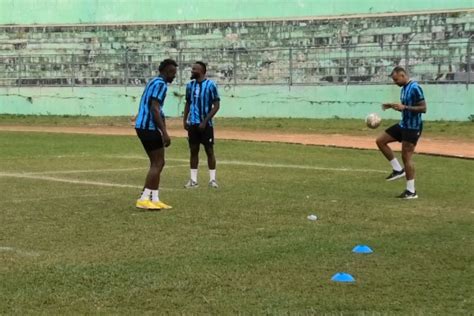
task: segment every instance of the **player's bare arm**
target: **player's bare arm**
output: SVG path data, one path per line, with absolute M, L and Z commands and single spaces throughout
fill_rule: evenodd
M 183 116 L 183 126 L 185 130 L 188 130 L 189 128 L 188 121 L 187 121 L 190 109 L 190 103 L 187 101 L 186 100 Z
M 382 109 L 385 110 L 391 108 L 398 111 L 402 111 L 407 110 L 411 112 L 418 113 L 426 113 L 427 106 L 425 101 L 423 100 L 418 103 L 414 106 L 407 106 L 403 104 L 397 103 L 385 103 L 382 105 Z
M 216 101 L 214 102 L 211 110 L 206 117 L 200 124 L 199 128 L 204 130 L 207 125 L 208 121 L 212 119 L 218 111 L 220 107 L 220 101 Z
M 161 108 L 159 103 L 157 99 L 152 99 L 151 104 L 151 108 L 155 122 L 156 126 L 162 131 L 163 135 L 163 144 L 167 147 L 170 145 L 171 141 L 166 129 L 166 126 L 160 114 L 160 110 Z

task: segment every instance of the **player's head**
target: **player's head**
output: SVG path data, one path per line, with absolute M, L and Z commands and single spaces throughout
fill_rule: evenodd
M 407 82 L 408 84 L 409 79 L 408 75 L 406 71 L 403 67 L 399 66 L 397 66 L 392 70 L 391 75 L 390 75 L 394 83 L 398 85 L 399 86 L 404 86 Z
M 164 78 L 166 82 L 170 83 L 175 79 L 177 71 L 178 64 L 172 59 L 164 59 L 160 64 L 158 69 L 160 73 L 160 75 Z
M 191 75 L 191 79 L 200 79 L 204 77 L 207 71 L 207 68 L 205 63 L 201 61 L 196 61 L 192 66 Z

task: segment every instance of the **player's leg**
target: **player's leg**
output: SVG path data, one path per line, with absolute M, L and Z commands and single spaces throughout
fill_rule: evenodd
M 212 145 L 208 145 L 204 147 L 206 152 L 207 157 L 209 172 L 209 187 L 215 188 L 219 188 L 216 180 L 216 160 L 214 152 L 214 149 Z
M 160 175 L 164 165 L 164 148 L 160 131 L 137 130 L 137 134 L 141 141 L 150 161 L 150 165 L 145 180 L 144 188 L 140 197 L 136 204 L 136 208 L 151 209 L 157 209 L 161 208 L 151 202 L 155 201 L 159 201 L 159 191 Z
M 208 166 L 209 170 L 215 170 L 216 168 L 216 160 L 214 152 L 214 149 L 212 145 L 209 145 L 205 146 L 205 149 L 207 157 Z
M 161 172 L 163 169 L 165 163 L 164 156 L 164 148 L 160 148 L 154 150 L 146 151 L 149 158 L 150 164 L 149 170 L 146 177 L 145 182 L 145 187 L 154 190 L 158 190 L 159 188 Z
M 384 133 L 378 136 L 376 140 L 376 143 L 379 149 L 386 158 L 386 159 L 390 161 L 394 158 L 394 154 L 392 150 L 388 145 L 389 143 L 396 142 L 397 140 L 385 132 Z
M 218 188 L 218 185 L 216 179 L 216 159 L 214 151 L 214 131 L 212 126 L 207 126 L 201 137 L 201 142 L 204 146 L 207 158 L 209 173 L 209 187 Z
M 392 171 L 390 175 L 386 177 L 386 180 L 389 181 L 395 180 L 401 178 L 405 175 L 404 171 L 394 154 L 392 150 L 388 144 L 393 142 L 400 141 L 402 137 L 401 133 L 401 129 L 399 125 L 395 124 L 389 128 L 376 139 L 376 143 L 379 149 L 386 158 L 390 163 L 392 167 Z
M 402 153 L 402 157 L 405 168 L 406 174 L 406 190 L 399 196 L 402 198 L 409 199 L 413 199 L 418 197 L 416 193 L 415 184 L 415 169 L 412 157 L 414 153 L 417 142 L 420 135 L 420 132 L 416 130 L 403 130 Z
M 150 162 L 150 167 L 145 182 L 145 187 L 151 188 L 151 201 L 153 206 L 158 209 L 171 209 L 172 207 L 162 202 L 159 197 L 159 190 L 161 175 L 163 169 L 165 164 L 165 151 L 164 147 L 148 151 L 147 152 Z
M 414 164 L 412 160 L 413 152 L 414 154 L 415 145 L 409 142 L 403 140 L 402 145 L 402 157 L 405 168 L 406 174 L 406 178 L 407 180 L 411 180 L 415 178 L 415 171 Z
M 198 169 L 199 162 L 199 158 L 200 144 L 191 144 L 189 145 L 190 151 L 190 168 L 193 169 Z
M 401 198 L 410 199 L 416 198 L 418 197 L 416 193 L 415 186 L 415 171 L 414 164 L 412 158 L 415 149 L 415 145 L 406 141 L 402 141 L 402 157 L 405 169 L 407 182 L 406 186 L 406 190 L 400 195 Z
M 200 145 L 200 133 L 197 125 L 191 125 L 188 130 L 188 141 L 190 152 L 190 178 L 186 184 L 185 183 L 185 188 L 198 188 L 198 178 L 197 180 L 198 174 L 199 157 Z

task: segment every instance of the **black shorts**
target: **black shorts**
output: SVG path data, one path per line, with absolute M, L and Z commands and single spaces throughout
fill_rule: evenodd
M 160 149 L 164 147 L 163 143 L 162 134 L 160 130 L 152 130 L 140 129 L 136 129 L 136 131 L 137 135 L 146 151 L 150 151 Z
M 418 140 L 421 135 L 421 130 L 414 129 L 410 129 L 402 128 L 398 123 L 386 129 L 385 132 L 399 142 L 405 141 L 413 144 L 416 145 Z
M 214 144 L 214 130 L 212 126 L 207 125 L 205 129 L 204 130 L 200 130 L 198 125 L 190 125 L 188 129 L 188 139 L 189 145 L 203 144 L 205 146 L 213 146 Z

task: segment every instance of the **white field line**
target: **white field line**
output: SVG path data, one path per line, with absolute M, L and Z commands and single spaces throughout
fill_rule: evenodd
M 139 167 L 134 168 L 130 168 L 110 169 L 96 169 L 74 170 L 65 170 L 57 171 L 59 170 L 52 171 L 32 172 L 28 172 L 22 173 L 20 174 L 31 175 L 39 175 L 46 174 L 44 175 L 55 174 L 66 174 L 89 173 L 96 173 L 119 172 L 131 171 L 142 170 L 148 170 L 148 167 Z M 189 164 L 182 164 L 178 165 L 169 165 L 171 166 L 166 165 L 164 169 L 171 168 L 189 166 Z
M 147 170 L 147 168 L 133 168 L 111 169 L 99 169 L 93 170 L 89 169 L 85 170 L 72 170 L 35 172 L 29 173 L 10 173 L 0 172 L 0 177 L 5 177 L 22 178 L 48 181 L 68 183 L 73 184 L 79 184 L 100 186 L 109 187 L 132 188 L 138 188 L 142 190 L 143 186 L 132 185 L 126 184 L 120 184 L 103 182 L 83 180 L 76 180 L 59 178 L 47 176 L 42 176 L 49 174 L 63 174 L 86 173 L 116 172 L 128 171 L 141 170 Z M 188 164 L 184 165 L 176 165 L 168 166 L 165 168 L 181 167 L 188 166 Z M 176 190 L 171 188 L 160 188 L 160 190 L 164 190 L 169 191 Z
M 46 176 L 38 175 L 32 175 L 20 173 L 6 173 L 0 172 L 0 177 L 24 178 L 27 179 L 42 180 L 56 182 L 60 182 L 74 184 L 78 184 L 91 185 L 107 187 L 113 187 L 142 189 L 143 186 L 132 185 L 126 184 L 121 184 L 102 182 L 82 180 L 77 180 L 58 178 Z
M 58 178 L 48 176 L 44 176 L 41 174 L 61 174 L 76 173 L 99 172 L 112 172 L 138 170 L 143 170 L 147 168 L 125 168 L 123 169 L 110 169 L 88 170 L 51 171 L 47 171 L 39 173 L 4 173 L 0 172 L 0 177 L 5 177 L 22 178 L 40 180 L 76 184 L 93 185 L 107 187 L 113 187 L 128 188 L 141 189 L 142 186 L 93 181 L 81 180 L 77 180 Z M 232 160 L 230 161 L 220 160 L 218 164 L 256 167 L 273 168 L 283 168 L 309 170 L 344 172 L 367 172 L 384 173 L 387 172 L 382 170 L 368 169 L 340 168 L 289 164 L 278 164 L 253 162 L 237 161 Z M 148 160 L 148 158 L 141 156 L 106 156 L 112 158 Z M 168 161 L 183 162 L 188 162 L 188 159 L 171 158 L 167 158 Z M 164 168 L 177 167 L 181 167 L 181 165 L 174 166 L 169 166 Z M 167 190 L 174 190 L 172 189 L 164 189 Z
M 29 175 L 33 175 L 52 174 L 66 174 L 87 173 L 101 173 L 112 172 L 129 171 L 144 170 L 148 168 L 124 168 L 122 169 L 97 169 L 77 170 L 67 170 L 57 171 L 59 170 L 53 171 L 32 172 L 27 172 L 21 174 Z
M 36 257 L 40 255 L 39 253 L 30 251 L 26 251 L 22 250 L 12 247 L 0 246 L 0 252 L 10 252 L 15 253 L 19 255 L 31 257 Z
M 254 167 L 277 168 L 299 169 L 308 170 L 333 171 L 340 172 L 365 172 L 386 173 L 387 171 L 372 169 L 345 168 L 339 168 L 316 166 L 303 165 L 289 164 L 280 164 L 266 163 L 252 162 L 229 160 L 218 160 L 217 163 L 219 164 L 228 165 L 249 166 Z M 107 156 L 110 157 L 124 159 L 134 159 L 141 160 L 146 158 L 140 156 Z M 188 162 L 188 159 L 170 158 L 165 159 L 169 161 L 182 162 Z
M 367 172 L 386 173 L 386 171 L 371 169 L 365 169 L 343 168 L 322 167 L 316 166 L 301 165 L 287 164 L 272 164 L 252 162 L 236 161 L 220 161 L 221 164 L 235 165 L 248 166 L 260 167 L 275 168 L 283 168 L 296 169 L 328 171 L 351 172 Z
M 2 200 L 2 203 L 19 203 L 28 202 L 47 201 L 51 200 L 72 199 L 78 198 L 95 197 L 102 197 L 115 195 L 113 193 L 109 193 L 107 194 L 78 194 L 74 195 L 52 196 L 42 197 L 30 198 L 18 199 Z

